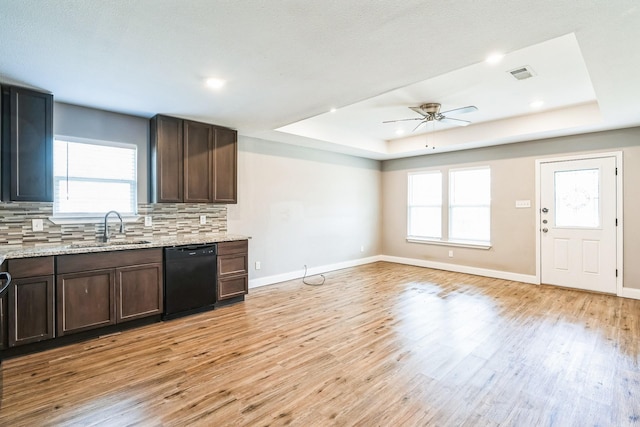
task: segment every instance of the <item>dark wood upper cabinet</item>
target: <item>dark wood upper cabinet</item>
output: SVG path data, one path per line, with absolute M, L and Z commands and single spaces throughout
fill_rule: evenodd
M 2 186 L 3 200 L 22 201 L 38 201 L 49 202 L 53 200 L 53 95 L 13 86 L 2 86 Z
M 159 115 L 151 119 L 151 172 L 152 202 L 158 203 L 165 202 L 174 203 L 178 202 L 201 203 L 237 203 L 237 131 L 209 124 Z
M 184 202 L 195 203 L 208 203 L 212 202 L 213 189 L 213 167 L 212 154 L 214 131 L 211 125 L 185 120 L 183 125 L 184 161 Z
M 150 141 L 151 145 L 151 165 L 152 201 L 157 202 L 183 202 L 183 121 L 176 118 L 158 115 L 151 119 Z
M 215 139 L 215 144 L 213 152 L 214 172 L 214 203 L 237 203 L 237 131 L 223 128 L 216 128 Z

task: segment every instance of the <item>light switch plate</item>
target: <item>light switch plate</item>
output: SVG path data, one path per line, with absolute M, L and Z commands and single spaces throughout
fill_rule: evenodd
M 144 224 L 147 228 L 148 227 L 152 226 L 152 217 L 150 216 L 145 216 L 144 219 Z
M 531 206 L 531 201 L 529 200 L 516 200 L 515 205 L 516 208 L 530 208 Z
M 202 225 L 206 225 L 206 215 L 200 215 L 200 224 Z

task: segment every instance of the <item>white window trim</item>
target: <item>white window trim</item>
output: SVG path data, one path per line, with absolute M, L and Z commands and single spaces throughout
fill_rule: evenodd
M 57 134 L 53 136 L 55 140 L 105 146 L 135 149 L 136 155 L 136 185 L 134 197 L 134 208 L 137 210 L 132 214 L 125 214 L 121 215 L 124 223 L 130 223 L 138 221 L 141 217 L 137 212 L 138 206 L 138 188 L 137 166 L 138 146 L 135 144 L 116 141 L 108 141 Z M 94 214 L 66 214 L 56 215 L 55 214 L 47 218 L 56 225 L 73 224 L 92 224 L 99 223 L 104 221 L 104 216 L 97 216 Z M 115 222 L 113 218 L 109 217 L 109 223 Z
M 411 243 L 454 247 L 458 247 L 487 250 L 492 248 L 492 241 L 479 241 L 442 238 L 433 238 L 409 235 L 409 230 L 410 206 L 407 199 L 406 207 L 407 211 L 406 215 L 407 221 L 407 231 L 406 242 Z M 469 170 L 478 170 L 491 169 L 491 165 L 476 166 L 460 168 L 452 168 L 447 171 L 447 207 L 447 238 L 450 234 L 451 222 L 450 208 L 451 209 L 450 201 L 451 197 L 451 172 Z M 409 176 L 427 173 L 439 173 L 443 174 L 441 169 L 429 169 L 425 170 L 408 172 L 407 177 L 407 185 L 409 181 Z M 491 197 L 489 203 L 490 217 L 491 219 Z M 410 193 L 410 188 L 407 186 L 407 198 Z M 444 203 L 440 203 L 441 209 L 445 208 Z M 486 205 L 477 205 L 481 207 Z M 491 237 L 491 228 L 490 230 L 490 239 Z M 446 193 L 442 192 L 443 196 Z M 442 182 L 444 186 L 444 179 Z

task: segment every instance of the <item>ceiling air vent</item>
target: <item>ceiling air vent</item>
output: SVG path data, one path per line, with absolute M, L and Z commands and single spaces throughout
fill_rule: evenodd
M 512 76 L 518 80 L 522 80 L 527 79 L 536 75 L 535 73 L 530 66 L 525 66 L 509 71 L 509 72 Z

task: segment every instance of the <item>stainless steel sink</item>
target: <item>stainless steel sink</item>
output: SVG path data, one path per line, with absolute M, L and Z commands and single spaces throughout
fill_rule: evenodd
M 84 242 L 72 244 L 65 246 L 70 249 L 81 248 L 86 248 L 109 247 L 115 247 L 119 246 L 130 245 L 147 244 L 152 242 L 145 240 L 116 240 L 118 241 L 104 242 Z

